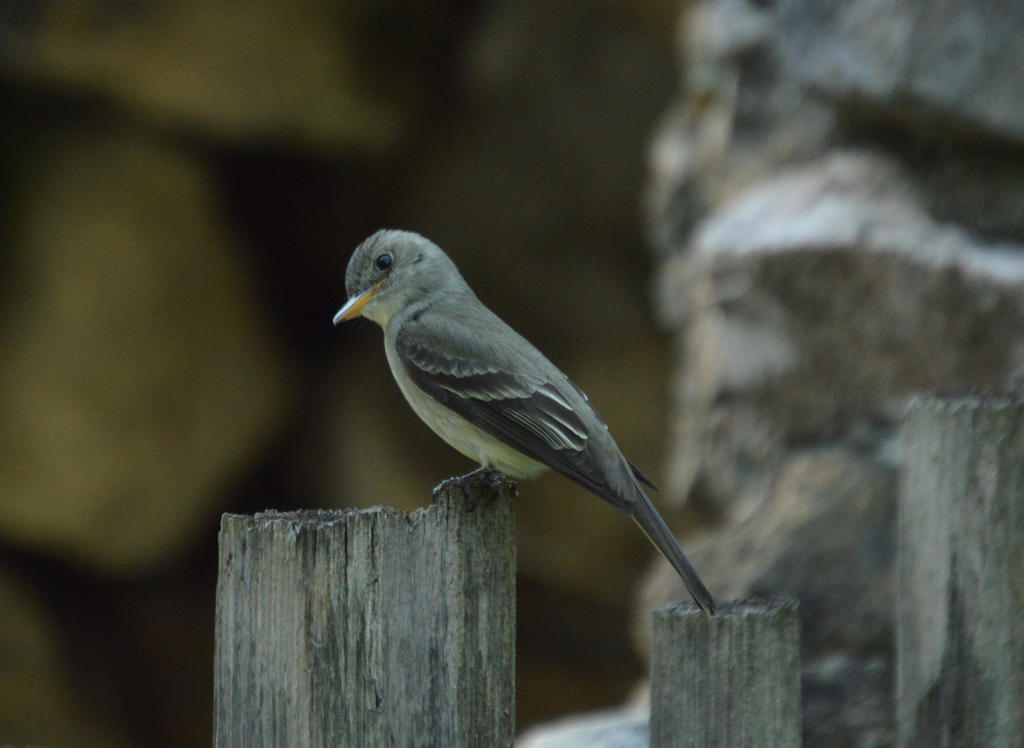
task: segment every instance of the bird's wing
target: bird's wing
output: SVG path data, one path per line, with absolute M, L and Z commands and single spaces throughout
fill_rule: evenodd
M 398 357 L 416 386 L 485 432 L 573 480 L 615 506 L 628 512 L 681 576 L 699 606 L 713 613 L 714 601 L 661 516 L 636 481 L 651 483 L 637 468 L 627 463 L 634 490 L 630 496 L 613 490 L 597 462 L 592 438 L 579 410 L 585 411 L 594 424 L 604 425 L 581 391 L 565 378 L 561 389 L 550 378 L 565 376 L 544 359 L 534 367 L 503 360 L 466 329 L 460 330 L 458 349 L 434 336 L 399 332 L 394 342 Z M 449 318 L 449 328 L 458 323 Z
M 572 479 L 620 508 L 624 508 L 624 502 L 610 489 L 590 449 L 588 429 L 568 398 L 555 384 L 535 374 L 503 368 L 470 350 L 440 351 L 440 346 L 424 345 L 418 336 L 399 333 L 395 341 L 396 351 L 409 376 L 420 389 L 476 426 L 531 458 Z

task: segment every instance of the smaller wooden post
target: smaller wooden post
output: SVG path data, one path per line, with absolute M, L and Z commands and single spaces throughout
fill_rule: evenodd
M 673 748 L 681 746 L 718 746 L 771 748 L 777 746 L 798 746 L 801 741 L 800 656 L 798 607 L 795 602 L 778 600 L 725 603 L 716 616 L 709 616 L 691 603 L 681 603 L 655 610 L 652 651 L 650 744 L 652 748 Z
M 215 745 L 224 748 L 255 746 L 511 746 L 514 728 L 514 677 L 515 565 L 513 505 L 510 486 L 496 488 L 486 479 L 443 487 L 430 507 L 407 515 L 388 509 L 223 515 L 220 536 L 220 567 L 217 587 L 214 722 Z
M 1024 400 L 1020 395 L 966 394 L 945 396 L 918 396 L 909 407 L 902 434 L 905 465 L 901 484 L 899 522 L 897 620 L 897 716 L 899 745 L 1020 746 L 1024 732 Z

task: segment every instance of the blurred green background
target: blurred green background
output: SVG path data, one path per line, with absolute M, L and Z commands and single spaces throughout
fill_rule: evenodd
M 0 4 L 0 142 L 0 254 L 0 742 L 87 746 L 178 746 L 210 743 L 216 538 L 220 513 L 387 504 L 407 510 L 428 503 L 433 484 L 473 466 L 439 441 L 408 411 L 386 369 L 379 331 L 367 322 L 332 328 L 331 317 L 344 299 L 344 269 L 354 245 L 379 227 L 413 228 L 446 248 L 482 299 L 539 346 L 588 392 L 631 459 L 657 479 L 663 470 L 668 344 L 650 319 L 648 291 L 651 269 L 640 210 L 650 136 L 676 85 L 672 40 L 680 5 L 669 1 L 359 0 L 317 3 L 71 0 Z M 643 671 L 630 646 L 627 608 L 652 553 L 630 522 L 562 478 L 546 477 L 519 489 L 518 725 L 622 700 Z

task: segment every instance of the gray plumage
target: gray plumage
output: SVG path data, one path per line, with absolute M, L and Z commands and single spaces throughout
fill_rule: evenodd
M 621 454 L 606 425 L 582 391 L 532 345 L 487 308 L 477 298 L 446 254 L 435 244 L 413 232 L 381 230 L 358 246 L 348 265 L 345 284 L 350 299 L 335 316 L 334 324 L 362 315 L 378 323 L 384 330 L 386 355 L 394 377 L 413 410 L 449 444 L 484 467 L 517 478 L 531 478 L 550 467 L 630 515 L 680 575 L 697 604 L 713 614 L 714 601 L 640 484 L 651 482 Z

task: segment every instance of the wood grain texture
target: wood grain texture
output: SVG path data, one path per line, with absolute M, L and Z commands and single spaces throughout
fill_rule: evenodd
M 685 746 L 773 747 L 801 745 L 801 727 L 799 618 L 796 602 L 773 600 L 725 603 L 716 616 L 709 616 L 689 602 L 655 610 L 651 675 L 651 748 L 673 748 Z
M 907 412 L 902 435 L 905 464 L 900 491 L 897 630 L 897 718 L 899 745 L 970 746 L 1020 745 L 1024 731 L 1024 508 L 1024 399 L 1018 396 L 984 395 L 916 397 Z
M 266 512 L 253 516 L 223 515 L 220 534 L 220 565 L 217 591 L 214 730 L 216 746 L 511 746 L 514 727 L 514 671 L 515 571 L 513 487 L 474 480 L 442 487 L 431 507 L 406 514 L 383 508 L 343 511 Z

